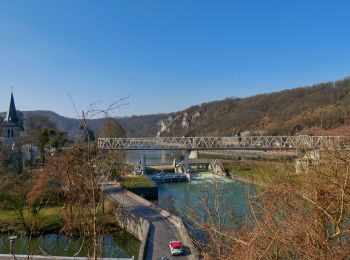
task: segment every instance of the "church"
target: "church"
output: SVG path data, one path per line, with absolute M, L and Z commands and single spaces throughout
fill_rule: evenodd
M 1 116 L 0 114 L 0 145 L 2 149 L 5 149 L 7 156 L 7 160 L 9 160 L 11 165 L 14 172 L 21 173 L 23 170 L 23 166 L 26 159 L 23 152 L 23 147 L 21 140 L 21 132 L 24 130 L 22 113 L 16 110 L 16 108 L 13 93 L 11 93 L 10 102 L 9 107 L 5 115 Z
M 16 146 L 20 146 L 20 133 L 24 130 L 23 123 L 23 119 L 21 113 L 18 111 L 16 109 L 13 93 L 11 93 L 10 102 L 8 110 L 4 119 L 0 114 L 0 124 L 1 136 L 0 136 L 2 144 L 8 149 L 16 150 L 15 149 Z

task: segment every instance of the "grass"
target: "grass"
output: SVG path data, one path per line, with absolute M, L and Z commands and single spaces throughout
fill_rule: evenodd
M 282 175 L 286 170 L 290 170 L 290 167 L 292 167 L 292 163 L 282 162 L 284 163 L 268 162 L 260 162 L 262 161 L 253 162 L 240 162 L 239 164 L 227 163 L 224 164 L 230 175 L 244 177 L 248 179 L 256 181 L 265 183 L 273 179 Z
M 61 207 L 55 206 L 56 207 L 51 207 L 43 208 L 35 218 L 32 214 L 31 215 L 28 209 L 25 209 L 23 213 L 25 222 L 31 225 L 35 220 L 35 225 L 37 229 L 42 230 L 49 231 L 57 229 L 61 224 Z M 19 224 L 19 221 L 14 211 L 12 210 L 0 210 L 0 227 L 15 226 Z
M 251 179 L 256 181 L 265 182 L 272 178 L 272 173 L 264 171 L 260 169 L 249 168 L 243 167 L 237 167 L 233 168 L 230 168 L 229 170 L 229 174 L 234 176 L 234 175 Z
M 143 188 L 156 187 L 156 186 L 149 178 L 145 176 L 140 176 L 139 175 L 135 176 L 125 177 L 123 180 L 123 187 L 127 189 L 134 188 Z

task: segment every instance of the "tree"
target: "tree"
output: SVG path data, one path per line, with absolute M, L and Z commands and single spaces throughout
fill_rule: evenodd
M 100 239 L 106 234 L 106 226 L 113 223 L 108 217 L 112 217 L 112 211 L 109 211 L 110 215 L 105 214 L 104 207 L 104 196 L 103 185 L 117 169 L 114 159 L 101 153 L 94 142 L 94 136 L 87 123 L 86 117 L 90 113 L 94 115 L 101 113 L 107 116 L 109 111 L 119 107 L 118 100 L 105 110 L 95 110 L 92 106 L 83 116 L 81 127 L 82 132 L 71 148 L 52 155 L 45 161 L 45 152 L 50 148 L 61 149 L 67 140 L 67 134 L 60 132 L 53 128 L 43 127 L 40 132 L 36 139 L 44 160 L 43 168 L 31 170 L 31 176 L 24 182 L 22 181 L 11 190 L 11 185 L 5 185 L 5 181 L 0 177 L 0 202 L 4 202 L 14 210 L 29 237 L 35 234 L 33 227 L 38 220 L 38 212 L 50 202 L 53 196 L 60 198 L 59 205 L 63 204 L 62 217 L 63 225 L 61 230 L 68 236 L 80 237 L 84 244 L 88 244 L 92 251 L 88 256 L 94 259 L 102 255 L 102 244 Z M 33 223 L 27 223 L 22 211 L 28 210 L 34 216 Z M 24 178 L 25 174 L 20 176 Z M 28 258 L 30 253 L 28 249 Z
M 48 117 L 40 115 L 29 114 L 27 119 L 25 121 L 25 130 L 24 134 L 26 141 L 31 142 L 35 144 L 37 144 L 38 135 L 39 135 L 46 129 L 52 129 L 56 131 L 57 131 L 57 127 L 55 123 L 48 118 Z
M 240 227 L 223 230 L 214 225 L 207 225 L 206 230 L 212 234 L 215 233 L 225 237 L 224 241 L 216 240 L 222 247 L 227 249 L 225 257 L 239 259 L 346 259 L 350 254 L 350 152 L 331 150 L 322 152 L 322 160 L 318 161 L 310 157 L 304 168 L 304 172 L 298 175 L 291 171 L 284 170 L 281 176 L 273 179 L 264 186 L 258 188 L 255 194 L 248 199 L 250 210 L 246 223 Z M 209 251 L 207 254 L 209 259 L 215 259 L 217 255 Z
M 56 149 L 56 151 L 59 151 L 64 147 L 68 140 L 68 137 L 66 132 L 55 132 L 53 136 L 50 138 L 52 138 L 51 143 L 52 147 Z
M 43 159 L 43 164 L 45 164 L 45 153 L 47 149 L 49 149 L 51 153 L 52 148 L 54 148 L 56 153 L 57 152 L 61 152 L 60 151 L 64 146 L 68 140 L 67 133 L 63 132 L 60 132 L 53 129 L 48 129 L 46 128 L 42 130 L 42 132 L 38 135 L 37 139 L 37 143 L 41 153 L 42 161 Z
M 43 160 L 43 165 L 45 165 L 45 150 L 47 145 L 49 141 L 49 130 L 46 128 L 41 131 L 42 132 L 38 135 L 37 140 L 38 146 L 41 154 L 42 162 Z
M 116 119 L 112 118 L 106 118 L 104 124 L 99 133 L 99 137 L 101 138 L 105 138 L 109 137 L 114 138 L 122 138 L 126 137 L 126 134 L 124 130 L 121 126 L 117 121 Z

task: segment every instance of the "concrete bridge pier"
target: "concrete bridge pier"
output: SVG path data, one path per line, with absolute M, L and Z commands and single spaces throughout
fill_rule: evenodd
M 304 153 L 300 153 L 298 156 L 295 161 L 295 169 L 297 174 L 307 174 L 310 167 L 314 165 L 318 165 L 321 161 L 321 159 L 320 150 L 311 150 L 313 151 L 308 151 Z
M 167 154 L 166 150 L 162 150 L 161 153 L 161 161 L 162 163 L 166 163 Z
M 191 159 L 198 159 L 198 150 L 191 150 L 189 153 L 189 154 L 188 158 Z
M 146 168 L 146 157 L 144 153 L 141 158 L 141 166 L 144 171 Z
M 187 168 L 189 164 L 188 162 L 190 153 L 191 153 L 191 150 L 186 150 L 183 161 L 184 166 Z

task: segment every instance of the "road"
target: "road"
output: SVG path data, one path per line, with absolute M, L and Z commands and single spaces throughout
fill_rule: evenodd
M 149 237 L 146 244 L 146 259 L 161 259 L 162 256 L 166 256 L 170 259 L 175 259 L 179 260 L 186 259 L 193 259 L 190 252 L 189 248 L 184 245 L 185 251 L 184 256 L 171 256 L 169 248 L 169 242 L 173 240 L 181 240 L 181 236 L 177 229 L 175 225 L 170 222 L 166 217 L 162 216 L 158 210 L 150 206 L 145 205 L 136 200 L 123 191 L 123 189 L 119 186 L 114 185 L 105 189 L 109 196 L 123 206 L 127 211 L 129 211 L 136 216 L 142 217 L 150 222 L 150 230 Z

